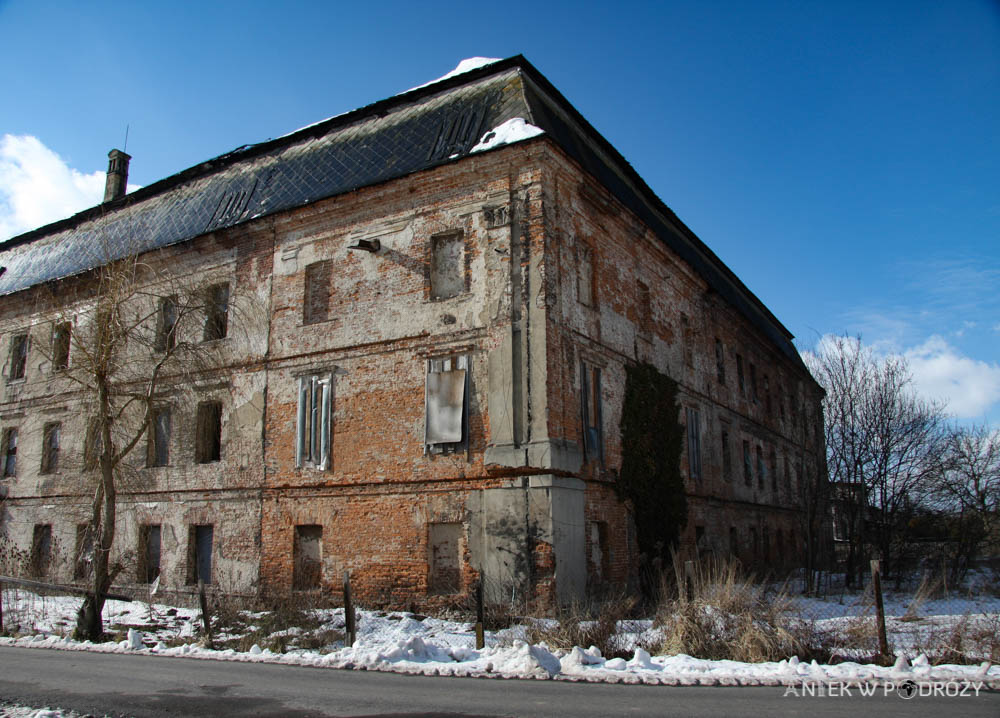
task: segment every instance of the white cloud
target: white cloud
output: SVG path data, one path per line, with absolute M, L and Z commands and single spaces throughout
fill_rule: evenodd
M 970 358 L 962 355 L 941 337 L 936 335 L 926 340 L 923 344 L 910 348 L 903 352 L 912 372 L 915 385 L 920 393 L 930 398 L 947 400 L 947 411 L 959 418 L 974 418 L 983 416 L 991 406 L 1000 400 L 1000 365 Z
M 8 238 L 71 215 L 102 202 L 105 183 L 105 171 L 99 171 L 86 174 L 68 166 L 65 161 L 36 138 L 30 135 L 18 136 L 7 134 L 0 138 L 0 240 Z

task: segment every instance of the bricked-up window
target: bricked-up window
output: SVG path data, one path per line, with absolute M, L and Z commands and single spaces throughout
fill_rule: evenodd
M 766 481 L 766 470 L 763 455 L 762 447 L 759 444 L 756 448 L 756 463 L 758 483 L 758 488 L 764 488 Z
M 195 584 L 201 582 L 207 584 L 212 583 L 212 561 L 214 526 L 210 524 L 194 525 L 189 526 L 188 550 L 187 584 Z
M 157 331 L 155 345 L 156 350 L 163 352 L 172 351 L 176 345 L 177 319 L 178 315 L 177 298 L 173 296 L 161 298 L 159 302 L 157 324 Z
M 199 403 L 197 410 L 195 447 L 195 458 L 197 463 L 202 464 L 220 461 L 221 455 L 221 442 L 222 408 L 221 402 L 213 401 Z
M 45 577 L 48 573 L 52 557 L 52 526 L 48 524 L 36 524 L 33 529 L 31 552 L 29 559 L 30 574 L 35 577 Z
M 446 234 L 431 236 L 430 279 L 430 299 L 443 299 L 457 296 L 465 291 L 465 247 L 463 235 L 457 232 Z
M 593 251 L 591 247 L 585 243 L 581 243 L 578 248 L 577 277 L 577 291 L 578 301 L 585 306 L 595 306 L 595 296 L 593 262 Z
M 309 264 L 305 270 L 303 302 L 303 324 L 307 325 L 327 321 L 329 317 L 329 307 L 332 267 L 332 260 L 327 259 Z
M 729 437 L 729 432 L 727 428 L 721 429 L 721 446 L 723 462 L 723 477 L 726 482 L 732 482 L 732 460 Z
M 333 373 L 324 373 L 299 377 L 296 434 L 296 467 L 311 467 L 322 471 L 329 470 L 331 463 L 332 412 L 333 394 Z
M 430 523 L 428 529 L 429 561 L 428 592 L 432 594 L 457 594 L 461 588 L 461 573 L 460 566 L 462 527 L 461 523 Z
M 74 580 L 80 581 L 88 579 L 91 575 L 93 560 L 93 532 L 90 524 L 84 524 L 76 525 L 76 533 L 74 559 Z
M 752 461 L 749 440 L 743 440 L 743 454 L 744 476 L 745 485 L 752 486 Z
M 14 335 L 11 340 L 8 378 L 11 380 L 19 380 L 25 378 L 27 353 L 28 349 L 28 335 L 25 333 Z
M 316 525 L 295 525 L 293 552 L 293 590 L 312 590 L 321 588 L 322 570 L 322 526 Z
M 723 345 L 720 339 L 716 338 L 715 343 L 716 366 L 717 372 L 717 380 L 720 385 L 725 385 L 726 381 L 726 377 Z
M 470 377 L 468 355 L 460 355 L 452 357 L 428 359 L 425 383 L 425 453 L 449 453 L 468 449 L 468 425 Z
M 71 340 L 71 325 L 68 321 L 56 325 L 53 329 L 52 338 L 52 370 L 55 371 L 66 369 L 69 363 L 69 356 Z
M 741 394 L 745 395 L 746 388 L 745 383 L 745 378 L 743 362 L 743 358 L 740 354 L 736 354 L 736 362 L 738 386 Z
M 138 583 L 151 583 L 159 577 L 160 573 L 161 545 L 161 524 L 144 524 L 139 526 L 139 540 L 137 550 L 137 555 L 139 560 L 137 578 Z
M 2 477 L 16 477 L 18 433 L 18 428 L 11 427 L 4 429 L 2 437 L 2 445 L 3 465 Z
M 171 432 L 171 411 L 169 407 L 158 407 L 153 410 L 147 432 L 147 450 L 146 463 L 147 467 L 154 467 L 167 466 L 169 462 L 169 447 Z
M 46 423 L 43 429 L 43 440 L 40 473 L 44 474 L 53 473 L 59 470 L 59 458 L 61 427 L 61 423 L 58 422 Z
M 688 449 L 689 473 L 691 478 L 700 481 L 702 477 L 701 460 L 700 412 L 696 409 L 688 407 L 686 410 Z
M 230 291 L 229 284 L 218 284 L 205 289 L 205 322 L 203 330 L 203 342 L 218 340 L 227 337 L 228 327 L 229 299 Z
M 601 369 L 581 361 L 581 382 L 584 456 L 585 460 L 598 462 L 603 464 L 604 456 L 603 447 L 602 412 Z

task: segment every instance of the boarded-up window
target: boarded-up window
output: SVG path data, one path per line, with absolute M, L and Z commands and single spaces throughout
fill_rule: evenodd
M 59 458 L 61 427 L 61 423 L 55 422 L 46 424 L 43 429 L 43 441 L 40 473 L 44 474 L 57 472 L 59 468 Z
M 160 574 L 161 540 L 161 525 L 144 524 L 139 526 L 139 543 L 137 549 L 137 553 L 139 560 L 137 580 L 141 583 L 152 583 Z
M 76 528 L 76 533 L 74 559 L 74 580 L 82 581 L 88 579 L 91 575 L 93 560 L 93 532 L 90 524 L 78 524 Z
M 212 583 L 212 558 L 214 525 L 191 525 L 189 529 L 188 550 L 188 574 L 187 578 L 189 584 L 196 584 L 200 581 L 206 584 Z
M 700 414 L 698 410 L 693 408 L 687 408 L 686 412 L 687 426 L 689 472 L 692 479 L 698 480 L 702 479 L 701 458 L 700 421 Z
M 460 523 L 431 523 L 429 527 L 429 545 L 430 549 L 428 590 L 433 594 L 450 594 L 459 592 L 461 586 L 460 577 L 460 544 L 462 533 L 462 527 Z
M 312 324 L 329 320 L 329 306 L 332 265 L 332 260 L 327 259 L 309 264 L 305 270 L 303 305 L 303 324 Z
M 584 455 L 586 460 L 592 460 L 603 463 L 602 411 L 601 372 L 600 368 L 581 362 L 581 403 L 584 440 Z
M 577 294 L 579 302 L 586 306 L 594 306 L 594 284 L 593 261 L 593 252 L 590 246 L 582 243 L 578 248 L 577 279 Z
M 333 374 L 329 373 L 299 377 L 296 438 L 296 466 L 301 468 L 308 466 L 321 470 L 330 469 L 332 426 Z
M 196 426 L 195 453 L 196 462 L 201 464 L 219 461 L 221 457 L 221 429 L 222 407 L 221 402 L 203 402 L 198 405 Z
M 159 305 L 157 331 L 155 347 L 159 351 L 165 352 L 172 351 L 176 344 L 177 316 L 177 299 L 173 296 L 161 298 Z
M 293 589 L 298 590 L 308 590 L 320 588 L 322 575 L 322 527 L 318 525 L 296 525 L 295 530 L 293 552 Z
M 228 327 L 229 291 L 229 284 L 220 284 L 209 287 L 205 293 L 205 323 L 203 331 L 203 341 L 209 341 L 221 339 L 227 337 Z
M 464 240 L 461 233 L 431 236 L 430 286 L 430 298 L 435 299 L 442 299 L 456 296 L 465 291 L 465 253 Z
M 3 462 L 2 477 L 12 477 L 16 476 L 16 467 L 18 436 L 18 429 L 12 427 L 4 430 L 2 442 Z
M 12 380 L 24 379 L 26 370 L 26 361 L 28 346 L 28 335 L 26 334 L 18 334 L 13 336 L 11 342 L 9 369 L 8 377 Z
M 30 556 L 30 573 L 35 577 L 45 577 L 48 573 L 52 555 L 52 526 L 48 524 L 34 526 L 32 540 L 32 544 Z
M 68 322 L 58 324 L 54 327 L 52 337 L 52 369 L 55 371 L 67 368 L 69 359 L 71 332 L 71 324 Z
M 169 462 L 169 445 L 171 433 L 171 410 L 167 407 L 161 407 L 153 410 L 149 426 L 147 430 L 147 467 L 167 466 Z
M 468 409 L 469 387 L 468 356 L 428 359 L 425 385 L 425 453 L 441 453 L 457 451 L 466 448 L 468 436 Z

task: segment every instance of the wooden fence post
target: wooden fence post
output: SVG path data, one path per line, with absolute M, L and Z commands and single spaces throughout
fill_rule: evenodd
M 356 628 L 355 617 L 351 595 L 349 571 L 345 571 L 343 581 L 343 594 L 345 617 L 346 645 L 352 647 L 356 640 Z
M 879 649 L 884 661 L 890 658 L 886 632 L 885 616 L 883 598 L 880 576 L 880 560 L 871 560 L 870 564 L 871 568 L 872 584 L 876 603 L 878 635 L 879 641 Z
M 484 609 L 483 586 L 481 575 L 477 583 L 476 594 L 476 602 L 477 620 L 475 628 L 476 638 L 476 647 L 478 651 L 485 647 L 484 628 Z
M 213 641 L 210 616 L 208 610 L 205 588 L 203 580 L 199 579 L 198 587 L 203 626 L 205 632 L 207 643 L 207 647 L 211 648 Z

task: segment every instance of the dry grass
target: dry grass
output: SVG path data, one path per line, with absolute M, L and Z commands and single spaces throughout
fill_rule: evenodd
M 551 649 L 570 650 L 575 646 L 586 648 L 596 645 L 604 658 L 631 657 L 635 647 L 627 636 L 623 635 L 624 622 L 632 617 L 637 605 L 637 599 L 622 595 L 589 605 L 576 604 L 560 610 L 555 619 L 532 622 L 526 632 L 529 643 L 544 643 Z

